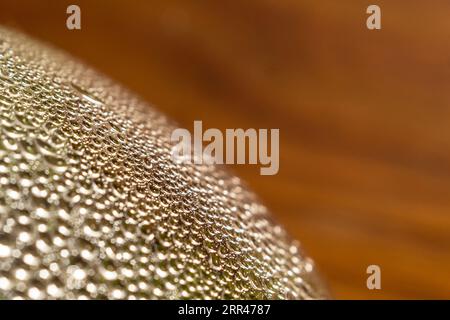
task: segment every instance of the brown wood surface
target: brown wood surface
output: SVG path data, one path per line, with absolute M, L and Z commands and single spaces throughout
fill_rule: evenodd
M 280 128 L 280 173 L 274 176 L 260 176 L 258 167 L 235 167 L 236 171 L 251 185 L 290 233 L 301 242 L 316 261 L 337 298 L 450 298 L 450 2 L 446 0 L 375 1 L 382 9 L 382 31 L 368 31 L 365 26 L 367 1 L 332 0 L 148 1 L 34 1 L 1 0 L 0 5 L 0 23 L 15 27 L 64 49 L 132 89 L 187 128 L 192 128 L 193 119 L 203 120 L 204 127 L 231 128 Z M 65 28 L 66 8 L 71 3 L 80 4 L 82 12 L 82 31 L 70 31 Z M 380 265 L 382 272 L 382 291 L 369 291 L 366 287 L 366 267 L 371 264 Z

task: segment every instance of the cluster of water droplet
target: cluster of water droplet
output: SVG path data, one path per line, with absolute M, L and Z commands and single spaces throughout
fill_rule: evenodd
M 166 118 L 121 88 L 70 58 L 14 32 L 0 28 L 0 296 L 7 298 L 43 299 L 48 298 L 128 299 L 179 298 L 199 299 L 216 298 L 321 298 L 323 293 L 316 283 L 312 261 L 302 255 L 296 244 L 289 240 L 282 229 L 271 221 L 267 211 L 237 179 L 216 166 L 180 164 L 172 162 L 170 135 L 173 128 Z

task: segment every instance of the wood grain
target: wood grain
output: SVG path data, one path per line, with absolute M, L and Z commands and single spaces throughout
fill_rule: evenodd
M 204 127 L 229 128 L 280 128 L 280 173 L 274 176 L 260 176 L 258 167 L 242 166 L 234 168 L 262 198 L 278 219 L 315 259 L 337 298 L 415 299 L 450 298 L 450 18 L 450 2 L 444 0 L 426 1 L 376 1 L 382 8 L 382 31 L 368 31 L 365 27 L 367 1 L 299 0 L 193 1 L 76 1 L 82 9 L 82 31 L 70 31 L 65 28 L 66 7 L 74 1 L 19 1 L 0 2 L 0 23 L 15 27 L 62 48 L 132 89 L 187 128 L 192 128 L 193 120 L 203 120 Z M 366 287 L 366 267 L 371 264 L 380 265 L 382 272 L 382 291 L 369 291 Z

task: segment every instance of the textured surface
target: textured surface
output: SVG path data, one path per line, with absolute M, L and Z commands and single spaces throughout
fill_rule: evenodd
M 318 298 L 324 294 L 316 284 L 314 265 L 270 218 L 266 209 L 241 184 L 240 180 L 213 166 L 178 165 L 172 162 L 170 155 L 170 136 L 172 127 L 164 117 L 103 77 L 62 55 L 45 48 L 20 35 L 0 30 L 0 294 L 8 298 L 268 298 Z

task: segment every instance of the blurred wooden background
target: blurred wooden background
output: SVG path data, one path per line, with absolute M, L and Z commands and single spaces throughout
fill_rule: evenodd
M 418 298 L 450 298 L 450 2 L 446 0 L 375 1 L 382 9 L 382 31 L 368 31 L 365 26 L 367 1 L 306 0 L 186 1 L 42 1 L 2 0 L 0 4 L 0 23 L 15 27 L 64 49 L 132 89 L 187 128 L 192 129 L 193 120 L 203 120 L 204 128 L 280 128 L 280 173 L 274 176 L 260 176 L 258 166 L 235 168 L 271 209 L 278 219 L 315 259 L 337 298 Z M 66 9 L 69 4 L 80 4 L 82 15 L 82 31 L 70 31 L 65 28 Z M 371 264 L 380 265 L 382 273 L 382 291 L 369 291 L 366 287 L 366 267 Z

